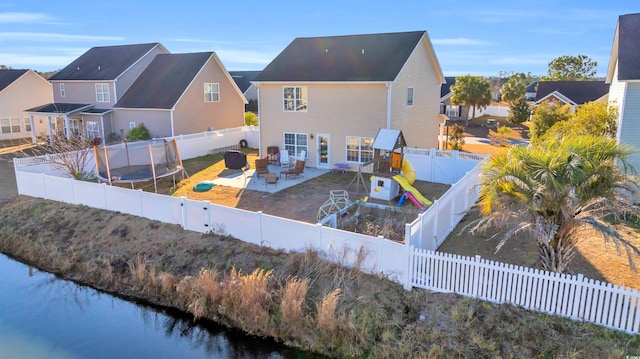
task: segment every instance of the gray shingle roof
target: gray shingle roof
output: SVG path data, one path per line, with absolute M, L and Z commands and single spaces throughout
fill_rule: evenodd
M 213 52 L 203 52 L 199 53 L 173 54 L 157 54 L 154 59 L 116 104 L 114 108 L 140 108 L 171 109 L 207 61 L 213 54 Z
M 250 87 L 251 83 L 255 78 L 262 71 L 229 71 L 230 76 L 231 76 L 236 84 L 243 93 Z
M 427 33 L 424 31 L 409 32 L 357 35 L 301 38 L 296 38 L 255 78 L 256 82 L 285 81 L 291 82 L 305 81 L 393 81 L 422 37 Z
M 540 81 L 538 85 L 535 101 L 537 102 L 553 92 L 556 91 L 560 93 L 578 105 L 581 105 L 587 102 L 594 101 L 609 93 L 609 85 L 604 82 L 606 81 Z
M 456 77 L 445 77 L 445 79 L 446 83 L 441 85 L 441 89 L 440 98 L 444 97 L 445 96 L 451 92 L 450 87 L 456 83 Z
M 24 112 L 45 113 L 68 114 L 80 110 L 86 110 L 91 108 L 93 106 L 90 104 L 64 103 L 51 103 L 29 109 Z
M 158 43 L 149 43 L 145 44 L 141 44 L 114 46 L 94 47 L 90 49 L 67 66 L 52 76 L 49 80 L 53 81 L 76 80 L 114 80 L 119 76 L 127 69 L 156 46 L 161 45 Z
M 0 91 L 4 90 L 4 89 L 15 81 L 25 73 L 29 70 L 23 69 L 8 69 L 6 70 L 0 70 Z
M 640 79 L 640 13 L 635 14 L 629 14 L 620 16 L 618 22 L 618 80 L 629 80 Z

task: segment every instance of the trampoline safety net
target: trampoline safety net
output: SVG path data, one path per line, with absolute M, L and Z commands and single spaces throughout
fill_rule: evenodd
M 139 141 L 131 143 L 124 142 L 120 144 L 107 146 L 94 146 L 95 155 L 99 178 L 104 181 L 119 183 L 128 182 L 154 181 L 159 178 L 171 175 L 182 171 L 182 165 L 175 139 L 171 141 Z

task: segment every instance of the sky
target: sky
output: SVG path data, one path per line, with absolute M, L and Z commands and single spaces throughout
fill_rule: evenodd
M 243 1 L 211 0 L 202 1 L 94 0 L 75 1 L 1 0 L 0 5 L 0 64 L 12 67 L 48 71 L 61 69 L 92 47 L 155 42 L 160 42 L 172 53 L 215 51 L 228 70 L 261 70 L 296 37 L 308 37 L 426 30 L 445 76 L 475 75 L 480 76 L 497 76 L 502 73 L 522 72 L 546 76 L 549 61 L 564 55 L 585 55 L 598 62 L 596 77 L 605 77 L 618 15 L 640 12 L 635 0 L 567 0 L 421 1 L 405 0 L 387 1 L 335 0 L 311 1 L 247 0 Z

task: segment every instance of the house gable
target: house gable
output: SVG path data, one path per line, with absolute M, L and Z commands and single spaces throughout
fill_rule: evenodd
M 609 93 L 609 85 L 603 81 L 541 81 L 538 85 L 535 102 L 537 104 L 546 100 L 552 95 L 565 103 L 569 103 L 573 105 L 580 106 L 588 102 L 602 100 Z

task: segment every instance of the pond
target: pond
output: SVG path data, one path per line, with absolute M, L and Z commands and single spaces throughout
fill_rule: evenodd
M 161 309 L 135 304 L 68 281 L 62 280 L 49 273 L 42 272 L 0 254 L 0 356 L 6 358 L 256 358 L 280 358 L 319 357 L 279 345 L 274 342 L 258 339 L 215 325 L 196 325 L 187 317 Z

